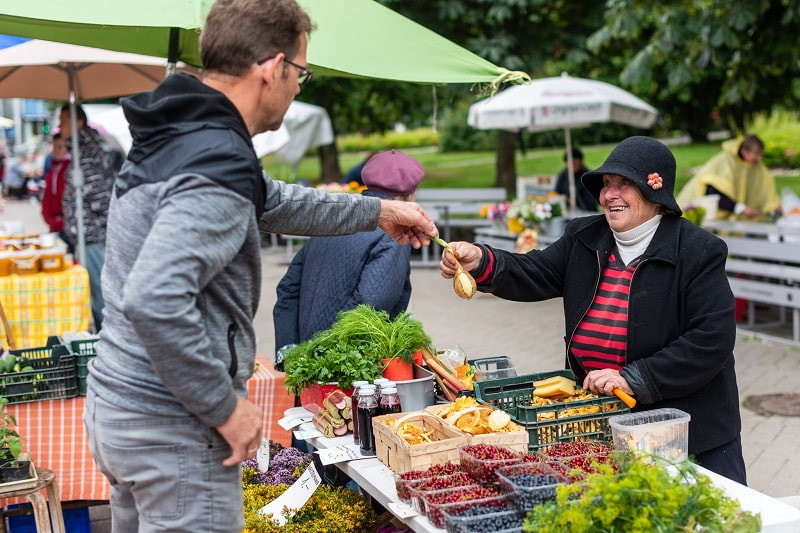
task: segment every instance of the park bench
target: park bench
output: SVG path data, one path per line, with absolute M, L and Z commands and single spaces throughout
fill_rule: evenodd
M 792 338 L 795 343 L 800 343 L 800 228 L 780 227 L 774 224 L 761 224 L 741 222 L 724 222 L 718 221 L 704 224 L 706 228 L 717 233 L 727 244 L 729 253 L 726 263 L 726 271 L 734 296 L 748 301 L 747 325 L 751 330 L 756 324 L 755 302 L 779 307 L 779 321 L 774 325 L 781 325 L 787 322 L 787 314 L 791 314 Z

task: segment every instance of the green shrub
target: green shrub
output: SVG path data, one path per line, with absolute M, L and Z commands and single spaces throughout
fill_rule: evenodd
M 439 142 L 439 135 L 430 128 L 420 128 L 403 132 L 388 132 L 381 134 L 376 133 L 368 135 L 353 134 L 338 136 L 336 140 L 339 151 L 344 152 L 382 151 L 394 148 L 400 149 L 416 147 L 437 146 Z
M 772 168 L 800 168 L 800 125 L 800 118 L 797 113 L 777 109 L 768 114 L 757 114 L 748 126 L 748 131 L 756 134 L 765 142 L 765 148 L 763 160 L 766 166 Z

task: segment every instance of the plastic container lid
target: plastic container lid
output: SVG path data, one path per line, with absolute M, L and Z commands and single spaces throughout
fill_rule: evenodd
M 398 390 L 394 387 L 382 387 L 381 389 L 381 393 L 384 394 L 396 394 Z

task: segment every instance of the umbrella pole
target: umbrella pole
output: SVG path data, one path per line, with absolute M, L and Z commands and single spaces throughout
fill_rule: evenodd
M 78 240 L 76 248 L 78 256 L 78 262 L 85 267 L 86 261 L 84 217 L 83 192 L 84 178 L 80 164 L 79 138 L 78 136 L 75 86 L 74 85 L 74 71 L 69 68 L 69 89 L 70 119 L 72 142 L 72 183 L 75 190 L 75 215 L 77 222 L 77 234 Z
M 574 177 L 573 163 L 572 150 L 571 133 L 569 128 L 565 128 L 566 154 L 567 169 L 569 189 L 568 207 L 574 209 L 576 206 L 576 189 Z

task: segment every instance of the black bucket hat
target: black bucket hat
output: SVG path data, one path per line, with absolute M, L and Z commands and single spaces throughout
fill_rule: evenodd
M 642 136 L 634 136 L 621 141 L 600 167 L 582 175 L 582 182 L 595 198 L 599 198 L 603 183 L 603 176 L 607 174 L 619 175 L 635 183 L 646 200 L 662 206 L 672 214 L 680 216 L 682 212 L 674 197 L 676 162 L 670 149 L 659 141 L 650 137 Z

